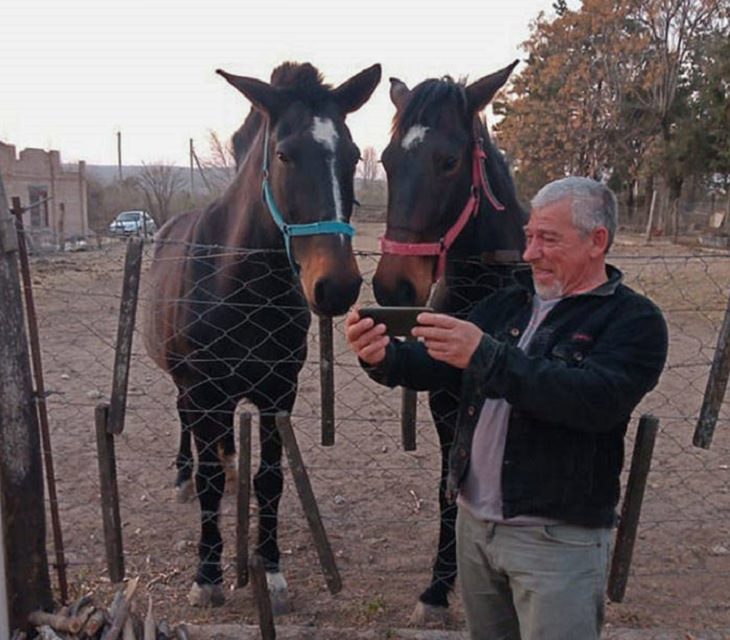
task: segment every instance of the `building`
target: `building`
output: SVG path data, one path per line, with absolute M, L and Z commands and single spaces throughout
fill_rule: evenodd
M 23 149 L 17 157 L 15 146 L 0 141 L 0 172 L 2 176 L 9 208 L 14 197 L 20 198 L 21 207 L 31 207 L 24 213 L 24 225 L 34 242 L 59 246 L 68 238 L 84 236 L 89 234 L 88 219 L 86 171 L 85 162 L 79 162 L 75 170 L 62 167 L 59 151 L 30 148 Z

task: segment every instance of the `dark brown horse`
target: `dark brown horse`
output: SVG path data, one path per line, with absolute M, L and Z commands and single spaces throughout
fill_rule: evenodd
M 171 375 L 178 390 L 178 408 L 182 431 L 176 486 L 181 487 L 190 481 L 193 465 L 189 434 L 193 435 L 198 461 L 195 483 L 201 511 L 199 562 L 189 600 L 196 605 L 223 603 L 221 556 L 223 544 L 218 524 L 220 503 L 225 484 L 224 466 L 231 466 L 234 454 L 233 417 L 238 402 L 245 398 L 259 408 L 261 461 L 253 482 L 259 507 L 257 552 L 264 560 L 270 587 L 279 602 L 286 594 L 286 583 L 280 571 L 277 538 L 277 511 L 282 490 L 281 443 L 274 420 L 277 411 L 291 411 L 296 397 L 298 375 L 305 361 L 310 312 L 330 316 L 343 314 L 358 297 L 361 279 L 350 245 L 354 171 L 360 154 L 344 121 L 347 114 L 363 106 L 380 80 L 380 65 L 368 68 L 334 89 L 324 84 L 318 71 L 309 64 L 285 63 L 272 73 L 271 84 L 218 71 L 254 105 L 234 140 L 238 167 L 236 176 L 222 197 L 202 211 L 178 216 L 162 227 L 156 237 L 146 329 L 146 347 L 153 360 Z
M 491 142 L 479 115 L 509 76 L 516 63 L 467 85 L 447 78 L 426 80 L 411 90 L 400 80 L 391 79 L 390 96 L 396 107 L 391 140 L 382 157 L 388 180 L 387 228 L 381 246 L 383 252 L 373 280 L 375 297 L 380 304 L 397 306 L 431 304 L 436 310 L 464 317 L 476 301 L 508 282 L 524 248 L 523 228 L 527 216 L 516 200 L 513 183 L 504 159 Z M 439 545 L 429 586 L 421 595 L 412 620 L 418 624 L 430 618 L 443 618 L 448 610 L 448 596 L 456 578 L 455 531 L 456 505 L 447 503 L 444 495 L 449 451 L 454 438 L 457 403 L 455 396 L 445 391 L 430 393 L 430 405 L 441 445 L 440 520 Z

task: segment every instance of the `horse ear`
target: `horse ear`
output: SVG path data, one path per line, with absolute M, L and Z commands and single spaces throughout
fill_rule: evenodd
M 513 63 L 498 71 L 484 77 L 467 86 L 466 90 L 468 109 L 471 114 L 481 111 L 491 100 L 496 93 L 506 82 L 515 66 L 520 62 L 516 59 Z
M 391 77 L 390 80 L 391 85 L 389 95 L 392 102 L 396 107 L 399 112 L 407 101 L 407 100 L 410 95 L 410 91 L 406 84 L 397 78 Z
M 332 91 L 334 99 L 344 114 L 350 113 L 357 110 L 369 99 L 381 78 L 381 64 L 375 64 L 352 77 L 340 85 Z
M 241 92 L 253 105 L 257 109 L 274 118 L 282 111 L 286 103 L 286 99 L 282 91 L 266 83 L 254 78 L 233 75 L 226 72 L 221 69 L 217 69 L 216 72 L 223 77 L 233 86 Z

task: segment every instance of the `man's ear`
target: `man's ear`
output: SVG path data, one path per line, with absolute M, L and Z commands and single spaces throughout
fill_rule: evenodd
M 607 228 L 603 226 L 600 226 L 592 230 L 591 235 L 591 240 L 592 244 L 591 251 L 591 255 L 595 257 L 606 254 L 609 247 L 609 233 Z

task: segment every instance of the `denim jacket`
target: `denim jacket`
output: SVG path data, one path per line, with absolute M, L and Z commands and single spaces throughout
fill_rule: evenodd
M 485 398 L 506 398 L 511 409 L 501 474 L 504 518 L 522 515 L 541 516 L 590 527 L 612 526 L 620 492 L 620 474 L 624 460 L 624 438 L 631 413 L 645 394 L 656 385 L 667 358 L 667 327 L 660 310 L 648 299 L 622 284 L 619 269 L 607 266 L 608 282 L 591 292 L 564 298 L 548 313 L 524 353 L 516 346 L 531 316 L 533 289 L 529 271 L 516 275 L 518 284 L 498 291 L 478 303 L 467 318 L 485 332 L 466 369 L 461 370 L 429 357 L 422 343 L 391 341 L 384 361 L 377 366 L 364 368 L 373 379 L 389 386 L 399 385 L 418 390 L 450 389 L 460 396 L 456 438 L 450 452 L 447 492 L 453 501 L 470 464 L 480 464 L 470 458 L 472 439 Z

